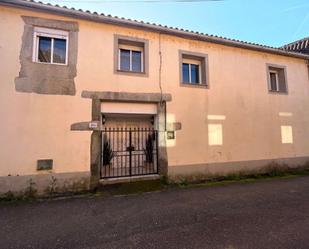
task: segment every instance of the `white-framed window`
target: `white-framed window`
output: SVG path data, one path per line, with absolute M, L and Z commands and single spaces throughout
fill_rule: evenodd
M 279 90 L 279 81 L 278 72 L 273 70 L 271 70 L 269 71 L 270 85 L 270 89 L 271 91 L 275 91 L 278 92 Z
M 34 27 L 33 51 L 33 62 L 50 64 L 67 65 L 68 63 L 68 46 L 69 40 L 67 31 L 50 29 L 48 28 Z
M 208 60 L 208 54 L 196 53 L 197 52 L 179 50 L 179 58 L 180 86 L 187 86 L 192 87 L 203 88 L 208 89 L 209 85 Z
M 183 83 L 194 84 L 201 84 L 201 61 L 198 60 L 188 59 L 183 58 L 182 63 L 182 81 Z
M 127 45 L 125 44 L 119 44 L 118 57 L 118 70 L 123 71 L 134 72 L 143 73 L 144 71 L 144 54 L 143 47 Z
M 267 74 L 268 80 L 268 87 L 270 92 L 277 93 L 287 93 L 287 80 L 286 67 L 284 66 L 279 66 L 271 64 L 268 64 L 267 67 L 268 76 Z

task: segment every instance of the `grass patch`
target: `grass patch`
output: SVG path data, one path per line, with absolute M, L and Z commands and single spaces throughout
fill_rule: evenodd
M 5 193 L 0 196 L 0 202 L 10 202 L 21 201 L 23 198 L 20 196 L 10 191 L 9 191 Z
M 186 187 L 202 187 L 221 186 L 238 183 L 246 184 L 265 181 L 270 181 L 276 179 L 288 179 L 295 178 L 301 176 L 306 176 L 304 175 L 295 175 L 291 174 L 289 175 L 280 176 L 268 177 L 252 178 L 248 178 L 229 180 L 212 181 L 208 181 L 197 183 L 192 183 L 185 186 Z M 308 176 L 309 174 L 305 174 Z
M 33 195 L 29 195 L 22 193 L 16 193 L 9 191 L 1 195 L 0 196 L 0 203 L 3 202 L 7 203 L 24 202 L 29 202 L 34 201 L 38 198 L 37 197 Z
M 309 167 L 295 168 L 291 168 L 282 166 L 278 167 L 279 166 L 274 164 L 266 167 L 258 172 L 242 172 L 220 176 L 211 175 L 203 178 L 203 176 L 192 176 L 187 178 L 185 177 L 181 178 L 177 181 L 170 184 L 172 185 L 181 187 L 208 186 L 217 186 L 235 183 L 251 183 L 255 182 L 276 179 L 284 179 L 293 178 L 301 176 L 309 176 Z
M 119 195 L 126 195 L 143 193 L 148 192 L 160 191 L 166 189 L 168 186 L 164 180 L 160 179 L 156 180 L 149 180 L 139 181 L 127 183 L 123 183 L 108 185 L 104 185 L 99 188 L 96 193 L 96 195 L 104 196 Z
M 220 186 L 238 183 L 247 184 L 262 181 L 269 181 L 275 179 L 286 179 L 293 178 L 301 176 L 309 176 L 309 168 L 296 168 L 282 171 L 275 169 L 274 170 L 270 169 L 264 172 L 249 174 L 237 173 L 239 174 L 231 174 L 224 176 L 210 177 L 205 180 L 194 181 L 190 181 L 190 179 L 184 178 L 178 183 L 172 182 L 168 183 L 166 179 L 162 178 L 159 180 L 149 180 L 139 181 L 128 183 L 122 183 L 110 185 L 101 186 L 95 195 L 100 196 L 109 196 L 122 195 L 139 194 L 147 192 L 161 191 L 170 189 L 183 188 L 205 187 Z
M 145 193 L 148 192 L 161 191 L 171 189 L 184 188 L 205 187 L 220 186 L 238 183 L 244 184 L 262 181 L 267 181 L 275 179 L 286 179 L 304 176 L 309 176 L 309 167 L 293 168 L 275 165 L 274 164 L 266 167 L 258 172 L 242 172 L 230 174 L 224 176 L 206 175 L 180 177 L 177 181 L 169 182 L 167 178 L 163 177 L 157 180 L 147 180 L 125 183 L 121 183 L 109 185 L 101 185 L 95 192 L 87 191 L 77 191 L 73 192 L 69 191 L 62 193 L 50 195 L 43 197 L 37 197 L 35 189 L 31 183 L 25 192 L 18 193 L 8 192 L 0 196 L 0 202 L 10 203 L 15 202 L 26 202 L 40 200 L 66 198 L 97 197 L 120 196 Z

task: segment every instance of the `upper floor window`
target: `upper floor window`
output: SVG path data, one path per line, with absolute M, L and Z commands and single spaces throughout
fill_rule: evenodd
M 267 69 L 268 75 L 267 74 L 268 80 L 268 84 L 269 90 L 270 92 L 285 93 L 287 92 L 287 86 L 286 71 L 285 67 L 281 66 L 273 65 L 267 65 Z
M 207 59 L 207 55 L 188 52 L 180 51 L 180 68 L 181 84 L 184 85 L 207 87 L 208 85 L 208 78 Z
M 35 62 L 53 64 L 59 64 L 68 65 L 68 32 L 66 31 L 49 29 L 47 28 L 41 28 L 35 27 L 34 32 L 33 61 Z
M 125 45 L 123 44 L 119 44 L 119 52 L 118 69 L 122 71 L 128 71 L 142 73 L 143 71 L 143 47 Z
M 148 76 L 148 41 L 143 39 L 133 37 L 129 37 L 125 36 L 115 35 L 115 73 L 129 74 L 139 76 Z
M 200 84 L 201 74 L 201 65 L 200 61 L 196 60 L 183 59 L 182 64 L 182 77 L 183 83 L 196 84 Z

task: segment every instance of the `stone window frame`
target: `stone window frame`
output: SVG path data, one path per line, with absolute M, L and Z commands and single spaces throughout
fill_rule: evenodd
M 288 86 L 287 71 L 287 67 L 283 65 L 274 64 L 268 63 L 266 63 L 267 82 L 268 89 L 268 93 L 273 94 L 280 94 L 287 95 L 288 93 Z M 276 91 L 271 89 L 271 82 L 270 75 L 271 71 L 276 71 L 278 75 L 278 81 L 279 79 L 278 86 L 278 90 Z M 280 90 L 280 80 L 284 80 L 285 90 Z
M 209 89 L 209 71 L 208 54 L 201 53 L 189 51 L 179 50 L 179 72 L 180 86 L 183 87 L 200 88 L 205 89 Z M 197 84 L 192 84 L 183 82 L 183 78 L 182 69 L 183 59 L 196 60 L 200 62 L 201 66 L 200 68 L 201 72 L 200 71 L 201 79 L 201 83 Z
M 20 16 L 24 22 L 24 29 L 22 37 L 22 41 L 19 58 L 20 62 L 20 69 L 19 74 L 15 79 L 15 90 L 18 92 L 43 94 L 56 95 L 69 95 L 74 96 L 76 93 L 75 80 L 74 80 L 77 75 L 78 34 L 79 30 L 79 23 L 74 21 L 69 21 L 54 19 L 49 19 L 33 16 Z M 64 66 L 63 64 L 39 63 L 33 61 L 34 39 L 34 31 L 36 27 L 57 30 L 68 31 L 69 45 L 67 50 L 68 52 L 68 63 Z
M 136 76 L 147 77 L 149 76 L 149 40 L 140 38 L 126 36 L 115 34 L 114 37 L 114 73 L 117 74 Z M 142 61 L 143 65 L 142 66 L 143 70 L 142 72 L 138 72 L 121 70 L 119 68 L 119 44 L 124 44 L 124 45 L 140 47 L 143 49 L 142 58 L 143 56 Z
M 67 66 L 68 65 L 69 57 L 69 32 L 66 30 L 42 27 L 35 26 L 34 28 L 33 41 L 33 50 L 32 61 L 35 63 L 39 63 L 57 65 Z M 53 52 L 51 55 L 51 62 L 40 62 L 38 59 L 38 51 L 39 47 L 38 40 L 40 36 L 52 38 L 50 39 L 56 39 L 58 38 L 66 40 L 66 54 L 65 63 L 56 63 L 52 61 L 53 59 Z M 53 51 L 53 46 L 52 48 L 53 42 L 51 45 L 51 51 Z

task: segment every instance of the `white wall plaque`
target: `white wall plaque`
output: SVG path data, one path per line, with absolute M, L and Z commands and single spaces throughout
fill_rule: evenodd
M 95 129 L 99 127 L 98 126 L 97 122 L 90 122 L 89 125 L 90 130 L 91 129 Z

